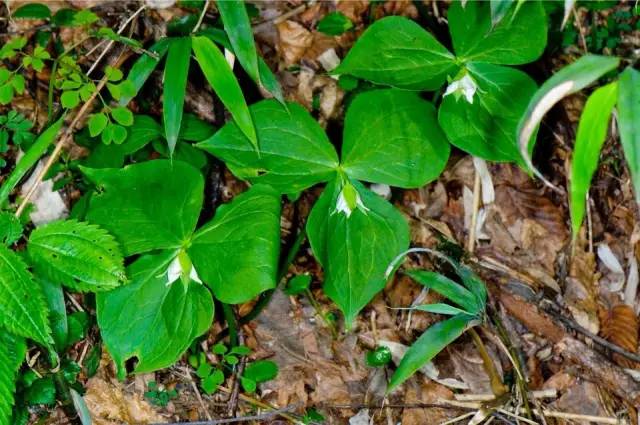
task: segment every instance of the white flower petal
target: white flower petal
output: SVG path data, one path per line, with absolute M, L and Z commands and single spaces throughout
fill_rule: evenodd
M 197 283 L 201 284 L 203 283 L 198 274 L 195 268 L 195 267 L 192 266 L 189 274 L 189 278 L 193 281 L 197 282 Z
M 167 280 L 166 285 L 168 286 L 180 278 L 182 272 L 182 268 L 178 257 L 176 256 L 172 261 L 169 266 L 167 270 Z
M 343 212 L 346 214 L 347 218 L 351 215 L 352 211 L 347 202 L 344 196 L 343 192 L 341 192 L 338 197 L 336 205 L 336 209 L 335 212 L 339 212 L 337 213 Z

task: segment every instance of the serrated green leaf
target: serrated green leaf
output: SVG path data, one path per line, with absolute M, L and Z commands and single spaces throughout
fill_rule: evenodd
M 90 169 L 82 167 L 83 173 L 98 186 L 100 192 L 93 194 L 87 214 L 87 221 L 97 224 L 115 236 L 120 243 L 126 256 L 158 249 L 178 249 L 188 240 L 196 226 L 203 200 L 204 182 L 202 174 L 190 165 L 180 161 L 155 160 L 127 166 L 121 169 Z
M 216 2 L 217 7 L 223 22 L 225 30 L 227 34 L 234 53 L 240 63 L 247 73 L 256 83 L 260 84 L 260 75 L 258 65 L 258 56 L 254 40 L 252 27 L 247 12 L 244 1 L 240 0 L 226 0 Z
M 314 207 L 307 223 L 307 232 L 314 254 L 324 268 L 325 276 L 324 291 L 340 308 L 344 314 L 347 327 L 350 327 L 360 310 L 380 291 L 384 288 L 387 278 L 385 274 L 387 267 L 395 257 L 406 250 L 409 244 L 409 227 L 401 213 L 381 197 L 366 189 L 359 183 L 353 182 L 364 207 L 355 209 L 348 216 L 343 212 L 337 210 L 338 197 L 342 188 L 339 182 L 332 182 L 327 187 Z
M 191 37 L 180 37 L 172 40 L 168 50 L 164 76 L 163 107 L 163 114 L 165 134 L 170 153 L 173 154 L 180 130 L 182 118 L 191 51 Z
M 118 103 L 121 107 L 127 105 L 137 94 L 168 50 L 170 43 L 170 38 L 162 38 L 149 48 L 149 51 L 157 54 L 157 58 L 145 53 L 134 63 L 127 77 L 127 81 L 131 84 L 132 90 L 126 93 L 122 93 Z
M 98 113 L 91 116 L 88 123 L 88 127 L 91 137 L 97 137 L 104 130 L 107 125 L 109 121 L 108 116 L 104 113 Z
M 9 333 L 0 328 L 0 424 L 4 425 L 8 425 L 12 423 L 12 409 L 14 402 L 14 395 L 16 387 L 16 376 L 19 369 L 24 360 L 26 352 L 26 345 L 24 339 Z
M 345 118 L 341 168 L 352 178 L 374 183 L 381 183 L 404 188 L 419 187 L 438 177 L 446 165 L 449 157 L 450 147 L 445 136 L 438 126 L 435 109 L 432 104 L 422 99 L 415 93 L 393 89 L 367 91 L 359 95 L 352 101 Z
M 469 73 L 476 83 L 478 88 L 471 104 L 462 97 L 457 99 L 453 96 L 445 96 L 438 111 L 438 120 L 448 139 L 455 146 L 475 156 L 492 161 L 521 161 L 516 136 L 516 131 L 518 123 L 537 87 L 534 81 L 525 73 L 516 69 L 485 63 L 472 62 L 467 65 Z
M 376 83 L 409 90 L 435 90 L 445 82 L 447 75 L 454 72 L 457 66 L 453 55 L 428 32 L 414 22 L 406 18 L 393 16 L 381 19 L 372 24 L 359 38 L 342 62 L 332 73 L 337 74 L 347 74 Z
M 173 365 L 190 345 L 194 339 L 206 332 L 212 322 L 214 308 L 211 296 L 203 285 L 193 282 L 186 285 L 178 281 L 168 286 L 166 273 L 169 265 L 175 256 L 176 252 L 165 252 L 160 254 L 144 255 L 126 269 L 131 282 L 112 291 L 98 294 L 96 299 L 98 320 L 102 336 L 109 352 L 116 364 L 119 378 L 124 379 L 126 372 L 125 362 L 132 358 L 138 359 L 134 372 L 139 373 L 150 372 Z
M 286 107 L 273 100 L 263 100 L 250 107 L 261 147 L 259 155 L 252 147 L 235 123 L 228 123 L 210 138 L 196 145 L 225 161 L 236 176 L 247 180 L 269 184 L 282 193 L 294 193 L 332 178 L 338 165 L 337 153 L 323 130 L 304 108 L 295 103 L 289 103 Z
M 23 337 L 32 339 L 37 342 L 49 347 L 53 344 L 47 316 L 47 308 L 42 291 L 38 284 L 34 281 L 25 264 L 19 256 L 4 246 L 0 244 L 0 327 Z
M 573 238 L 577 237 L 581 225 L 584 218 L 586 198 L 593 175 L 596 171 L 601 149 L 606 139 L 607 131 L 612 111 L 617 99 L 618 83 L 614 82 L 598 89 L 589 96 L 584 108 L 579 122 L 571 165 L 570 196 L 571 215 Z
M 0 211 L 0 244 L 10 245 L 17 241 L 22 235 L 23 227 L 19 219 L 13 214 L 8 212 Z
M 96 292 L 115 288 L 126 282 L 123 258 L 117 243 L 114 238 L 98 226 L 74 220 L 66 220 L 49 223 L 34 230 L 29 237 L 28 252 L 37 271 L 51 280 L 63 284 L 75 290 Z
M 387 391 L 389 393 L 405 381 L 424 365 L 430 361 L 449 344 L 457 339 L 467 328 L 473 321 L 474 317 L 466 315 L 459 315 L 435 324 L 425 331 L 412 346 L 408 349 L 390 380 Z
M 621 143 L 623 147 L 625 156 L 631 175 L 636 201 L 640 204 L 640 93 L 640 72 L 630 67 L 621 74 L 619 79 L 618 102 L 618 119 Z
M 192 44 L 196 59 L 207 80 L 222 102 L 229 111 L 238 127 L 249 140 L 256 150 L 258 149 L 258 141 L 250 113 L 240 86 L 224 56 L 213 42 L 204 36 L 193 37 Z
M 523 2 L 519 7 L 512 7 L 496 25 L 492 23 L 490 2 L 469 1 L 463 8 L 461 2 L 457 1 L 450 6 L 448 12 L 449 28 L 456 56 L 465 61 L 487 62 L 496 64 L 517 65 L 528 63 L 534 61 L 542 54 L 547 43 L 547 18 L 544 8 L 540 2 L 536 1 Z
M 541 86 L 530 100 L 527 108 L 520 119 L 517 130 L 518 143 L 520 152 L 526 166 L 540 178 L 546 181 L 542 175 L 534 168 L 531 159 L 530 153 L 536 140 L 534 136 L 538 125 L 546 113 L 559 101 L 564 97 L 579 91 L 619 65 L 619 58 L 594 55 L 586 55 L 558 71 Z
M 225 303 L 234 304 L 248 301 L 263 291 L 275 288 L 280 244 L 280 198 L 272 188 L 262 185 L 256 185 L 244 193 L 234 198 L 231 203 L 219 207 L 213 220 L 198 230 L 194 235 L 191 245 L 187 251 L 200 277 L 212 290 L 217 299 Z

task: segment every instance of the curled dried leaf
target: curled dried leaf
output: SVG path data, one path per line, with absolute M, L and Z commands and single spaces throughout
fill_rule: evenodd
M 632 353 L 636 353 L 638 346 L 638 338 L 639 324 L 638 319 L 633 309 L 627 305 L 623 304 L 619 304 L 608 310 L 603 309 L 600 311 L 601 331 L 602 336 L 611 342 Z M 614 353 L 613 358 L 620 366 L 628 368 L 638 368 L 639 364 Z

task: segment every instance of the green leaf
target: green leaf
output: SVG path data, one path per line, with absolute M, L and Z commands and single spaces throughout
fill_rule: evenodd
M 473 293 L 461 285 L 438 273 L 422 270 L 413 270 L 406 273 L 417 282 L 445 297 L 461 307 L 466 311 L 472 314 L 476 314 L 483 307 L 479 305 L 478 300 Z
M 490 4 L 491 18 L 492 26 L 494 26 L 500 22 L 504 17 L 514 2 L 514 0 L 490 0 Z
M 62 287 L 58 284 L 52 282 L 42 276 L 38 276 L 38 280 L 43 291 L 48 308 L 48 317 L 52 332 L 52 336 L 55 343 L 56 350 L 63 353 L 68 344 L 68 339 L 69 329 L 64 294 Z
M 249 140 L 257 151 L 258 148 L 258 141 L 250 113 L 240 86 L 224 56 L 216 45 L 212 41 L 205 37 L 194 37 L 192 43 L 195 56 L 207 80 L 222 102 L 231 114 L 235 122 L 242 132 Z
M 226 0 L 216 2 L 217 7 L 223 22 L 225 30 L 229 38 L 234 53 L 247 73 L 256 83 L 260 84 L 260 75 L 258 67 L 258 56 L 253 36 L 253 32 L 250 20 L 248 16 L 244 1 L 240 0 Z
M 234 198 L 231 203 L 219 207 L 213 220 L 198 230 L 194 235 L 191 246 L 187 250 L 200 277 L 212 290 L 217 299 L 228 304 L 242 303 L 250 300 L 263 291 L 275 288 L 280 244 L 280 198 L 272 188 L 262 185 L 256 185 L 244 193 Z
M 353 28 L 353 24 L 350 19 L 340 12 L 331 12 L 324 16 L 318 23 L 317 30 L 322 33 L 332 36 L 338 36 Z
M 338 165 L 337 153 L 323 130 L 304 108 L 296 103 L 288 103 L 286 107 L 273 100 L 263 100 L 251 106 L 251 111 L 260 143 L 260 151 L 259 155 L 250 145 L 235 123 L 228 123 L 209 139 L 196 145 L 223 160 L 238 178 L 269 184 L 281 193 L 293 193 L 331 179 Z
M 610 118 L 617 99 L 618 83 L 614 82 L 595 90 L 589 97 L 586 103 L 579 122 L 571 165 L 570 198 L 572 229 L 574 240 L 577 236 L 584 217 L 586 198 L 593 175 L 597 169 L 600 152 L 606 139 Z
M 266 382 L 272 380 L 276 378 L 278 373 L 278 367 L 276 363 L 272 361 L 266 360 L 258 360 L 247 365 L 244 371 L 243 376 L 246 378 L 250 379 L 256 383 L 261 383 Z
M 68 109 L 72 109 L 76 107 L 80 102 L 79 91 L 75 90 L 70 90 L 72 91 L 67 91 L 63 92 L 60 98 L 63 107 Z
M 448 304 L 440 303 L 436 303 L 432 304 L 419 305 L 412 309 L 417 310 L 437 314 L 448 315 L 471 314 L 459 308 L 452 306 Z
M 536 1 L 523 2 L 520 6 L 511 8 L 496 25 L 492 24 L 490 2 L 469 1 L 463 8 L 461 2 L 453 2 L 448 11 L 449 28 L 455 52 L 460 59 L 467 61 L 487 62 L 496 64 L 517 65 L 528 63 L 537 59 L 543 52 L 547 42 L 547 18 L 544 8 L 540 2 Z
M 195 114 L 185 113 L 183 116 L 179 137 L 179 139 L 194 142 L 200 142 L 212 136 L 215 131 L 215 127 L 207 122 L 198 118 Z
M 74 220 L 67 220 L 54 222 L 38 228 L 31 233 L 28 245 L 28 253 L 37 271 L 51 280 L 65 285 L 75 290 L 95 292 L 112 289 L 126 282 L 122 255 L 114 238 L 98 226 Z
M 385 200 L 356 182 L 352 182 L 356 189 L 364 207 L 354 209 L 349 216 L 337 209 L 338 198 L 342 189 L 340 182 L 332 182 L 327 187 L 314 207 L 307 223 L 307 233 L 315 256 L 324 268 L 325 277 L 324 288 L 325 292 L 340 308 L 344 314 L 347 327 L 350 327 L 360 310 L 379 292 L 383 289 L 387 280 L 385 274 L 387 267 L 395 257 L 406 250 L 409 245 L 409 227 L 401 213 Z
M 157 54 L 157 58 L 145 53 L 134 63 L 127 77 L 127 80 L 131 85 L 133 89 L 130 93 L 122 93 L 118 103 L 121 107 L 127 105 L 137 94 L 149 77 L 167 51 L 171 42 L 171 38 L 162 38 L 149 48 L 149 51 Z
M 165 68 L 164 79 L 163 106 L 163 113 L 165 134 L 170 153 L 172 154 L 175 148 L 180 130 L 189 68 L 191 45 L 191 37 L 182 37 L 173 39 L 169 47 Z
M 201 386 L 205 393 L 210 395 L 216 392 L 219 385 L 223 384 L 225 379 L 224 374 L 221 370 L 217 369 L 215 371 L 201 382 Z
M 12 424 L 12 409 L 14 402 L 14 395 L 16 387 L 16 375 L 25 357 L 26 351 L 25 340 L 0 329 L 0 424 Z
M 516 69 L 485 63 L 472 62 L 467 65 L 468 72 L 478 86 L 472 104 L 468 103 L 464 97 L 445 96 L 439 109 L 438 118 L 440 124 L 450 142 L 457 147 L 475 156 L 492 161 L 521 161 L 516 136 L 518 123 L 537 87 L 534 81 L 525 73 Z
M 446 165 L 450 150 L 449 144 L 438 125 L 435 110 L 432 104 L 422 99 L 415 93 L 393 89 L 366 91 L 355 98 L 347 111 L 345 119 L 341 168 L 352 178 L 375 183 L 381 183 L 406 188 L 422 186 L 438 177 Z
M 23 337 L 32 339 L 37 342 L 49 347 L 53 344 L 47 316 L 47 308 L 41 288 L 33 279 L 25 264 L 19 256 L 4 246 L 0 245 L 0 327 Z
M 114 119 L 117 122 L 123 126 L 131 126 L 134 121 L 133 113 L 129 109 L 125 107 L 116 107 L 111 110 L 111 115 Z
M 297 295 L 303 293 L 309 289 L 311 283 L 312 277 L 308 274 L 304 274 L 302 275 L 298 275 L 292 278 L 287 284 L 285 291 L 286 295 Z
M 546 113 L 561 99 L 582 89 L 592 83 L 605 74 L 618 66 L 619 58 L 594 55 L 586 55 L 557 72 L 542 85 L 530 100 L 527 108 L 520 119 L 517 130 L 518 143 L 520 152 L 526 166 L 540 178 L 549 184 L 539 172 L 533 167 L 530 154 L 535 140 L 534 135 L 538 125 Z
M 640 204 L 640 154 L 639 150 L 640 144 L 640 72 L 630 67 L 621 73 L 619 80 L 618 101 L 618 120 L 621 143 L 623 147 L 625 156 L 631 175 L 636 201 Z
M 13 214 L 9 212 L 0 211 L 0 244 L 9 246 L 16 242 L 22 235 L 23 231 L 23 227 L 19 219 Z
M 97 114 L 92 115 L 88 123 L 88 127 L 91 137 L 97 137 L 105 128 L 109 122 L 109 120 L 106 114 L 101 112 Z
M 4 85 L 0 86 L 0 105 L 6 105 L 10 103 L 13 99 L 14 95 L 14 91 L 13 87 L 10 82 Z
M 467 328 L 474 320 L 472 316 L 464 315 L 458 315 L 444 321 L 436 323 L 424 332 L 412 346 L 408 349 L 390 380 L 387 391 L 389 393 L 405 381 L 424 365 L 430 361 L 449 344 L 457 339 Z
M 123 379 L 126 374 L 125 362 L 134 357 L 137 361 L 134 372 L 143 373 L 165 368 L 174 364 L 195 339 L 207 331 L 212 322 L 214 306 L 211 296 L 203 285 L 193 282 L 186 285 L 178 281 L 167 286 L 167 268 L 175 256 L 176 252 L 166 252 L 159 254 L 142 256 L 126 269 L 131 282 L 112 291 L 98 294 L 96 299 L 99 328 L 108 350 L 116 364 L 119 378 Z
M 347 74 L 376 83 L 411 90 L 436 90 L 445 82 L 447 75 L 455 71 L 456 67 L 455 57 L 428 32 L 407 18 L 391 16 L 377 21 L 366 30 L 351 49 L 343 61 L 332 73 L 337 74 Z
M 132 154 L 143 148 L 145 146 L 150 142 L 164 137 L 163 128 L 152 117 L 145 115 L 135 115 L 126 140 L 121 146 L 125 154 Z
M 27 4 L 20 7 L 12 14 L 12 18 L 29 19 L 49 19 L 51 16 L 51 12 L 48 6 L 44 4 L 38 3 L 30 3 L 32 4 Z
M 93 194 L 87 214 L 87 221 L 97 224 L 116 237 L 120 243 L 126 256 L 158 249 L 178 249 L 188 240 L 196 226 L 203 200 L 204 182 L 201 173 L 191 166 L 180 161 L 154 160 L 117 169 L 91 169 L 80 167 L 86 176 L 99 187 L 99 192 Z

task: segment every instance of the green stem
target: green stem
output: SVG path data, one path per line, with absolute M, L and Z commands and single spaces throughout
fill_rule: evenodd
M 309 300 L 317 315 L 321 317 L 321 318 L 325 324 L 330 330 L 334 339 L 338 338 L 338 332 L 333 322 L 329 320 L 319 304 L 315 299 L 311 290 L 307 288 L 305 291 L 305 293 Z
M 24 176 L 35 164 L 46 151 L 51 144 L 55 140 L 64 120 L 64 115 L 43 132 L 39 136 L 34 143 L 16 165 L 14 169 L 10 175 L 0 188 L 0 208 L 5 206 L 10 194 Z
M 482 340 L 476 331 L 471 327 L 468 331 L 471 335 L 474 342 L 482 359 L 484 368 L 488 375 L 489 375 L 491 388 L 495 397 L 498 398 L 506 393 L 507 389 L 504 385 L 486 348 Z
M 227 323 L 228 328 L 229 332 L 230 346 L 234 347 L 238 345 L 238 332 L 236 318 L 234 313 L 233 308 L 230 304 L 222 303 L 222 307 L 224 316 Z

